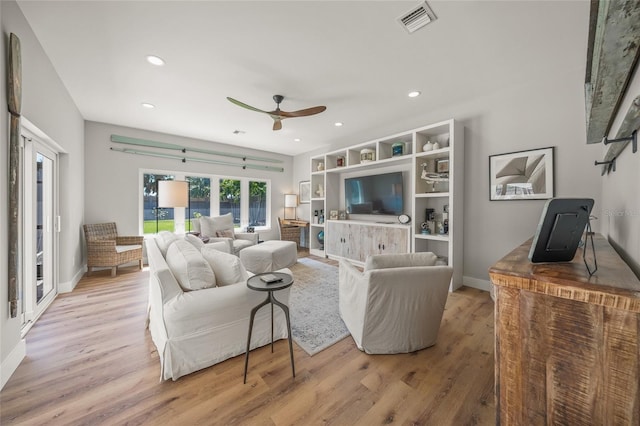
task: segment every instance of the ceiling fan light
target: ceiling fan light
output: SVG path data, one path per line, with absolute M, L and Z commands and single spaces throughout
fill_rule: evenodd
M 165 61 L 161 58 L 157 56 L 153 55 L 148 55 L 147 57 L 146 55 L 146 60 L 151 64 L 157 66 L 163 66 L 165 63 Z

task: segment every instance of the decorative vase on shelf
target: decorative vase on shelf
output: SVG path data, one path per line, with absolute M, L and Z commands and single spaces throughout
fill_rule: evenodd
M 436 150 L 440 149 L 440 144 L 437 142 L 436 141 L 433 145 L 433 150 Z
M 405 144 L 401 142 L 397 142 L 393 144 L 392 145 L 392 157 L 400 156 L 404 155 L 404 148 Z
M 323 162 L 319 162 L 317 166 L 317 171 L 323 171 L 324 169 L 324 164 Z
M 423 151 L 426 152 L 430 151 L 434 149 L 434 145 L 431 141 L 427 141 L 427 142 L 423 147 Z
M 375 151 L 372 149 L 365 148 L 360 151 L 360 162 L 362 163 L 366 163 L 375 161 Z
M 323 250 L 324 248 L 324 230 L 321 230 L 317 235 L 317 239 L 320 245 L 320 250 Z

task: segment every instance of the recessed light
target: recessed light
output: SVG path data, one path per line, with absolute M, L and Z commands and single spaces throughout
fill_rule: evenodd
M 148 62 L 154 65 L 159 66 L 163 66 L 165 63 L 165 61 L 161 58 L 157 56 L 153 55 L 148 55 L 146 58 Z
M 302 140 L 300 138 L 296 138 L 295 137 L 294 142 L 299 142 Z
M 411 91 L 413 92 L 409 92 L 408 95 L 410 98 L 414 98 L 420 96 L 421 94 L 421 92 L 419 91 Z
M 142 107 L 149 109 L 151 109 L 155 108 L 155 105 L 154 105 L 150 103 L 141 103 Z
M 343 126 L 343 123 L 342 122 L 337 122 L 333 124 L 337 127 L 339 127 Z

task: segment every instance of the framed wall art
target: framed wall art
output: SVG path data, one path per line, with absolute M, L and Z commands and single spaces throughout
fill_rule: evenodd
M 489 156 L 489 178 L 490 200 L 514 200 L 547 199 L 553 198 L 554 194 L 554 147 L 543 148 Z
M 303 181 L 299 182 L 299 203 L 302 204 L 306 204 L 310 203 L 310 193 L 311 195 L 310 186 L 310 181 Z

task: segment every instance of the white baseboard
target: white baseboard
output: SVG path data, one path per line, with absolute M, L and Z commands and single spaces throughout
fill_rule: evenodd
M 83 277 L 86 271 L 86 265 L 83 265 L 74 275 L 70 281 L 64 282 L 60 282 L 58 286 L 58 293 L 68 293 L 73 291 L 82 277 Z
M 21 339 L 14 348 L 4 361 L 1 362 L 0 367 L 0 391 L 8 381 L 26 355 L 26 343 L 25 339 Z
M 466 276 L 463 276 L 463 285 L 474 288 L 489 292 L 491 292 L 492 285 L 490 281 Z

